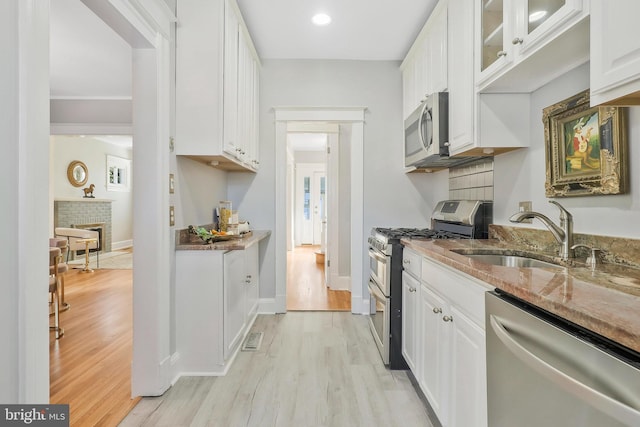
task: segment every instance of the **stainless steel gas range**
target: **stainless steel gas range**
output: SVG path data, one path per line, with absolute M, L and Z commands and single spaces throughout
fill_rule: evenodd
M 488 226 L 492 221 L 492 209 L 493 205 L 491 201 L 466 200 L 447 200 L 438 203 L 432 214 L 430 228 L 373 228 L 368 239 L 370 268 L 368 288 L 371 296 L 370 327 L 384 363 L 391 369 L 408 369 L 401 352 L 402 346 L 402 259 L 403 247 L 400 242 L 401 238 L 420 239 L 483 239 L 488 237 Z

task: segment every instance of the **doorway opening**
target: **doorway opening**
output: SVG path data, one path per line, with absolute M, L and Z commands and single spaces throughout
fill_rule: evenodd
M 286 179 L 287 197 L 287 289 L 287 310 L 314 310 L 347 311 L 351 309 L 351 292 L 347 280 L 341 279 L 338 274 L 340 263 L 340 246 L 336 235 L 340 231 L 348 236 L 348 222 L 337 223 L 341 211 L 340 196 L 348 192 L 348 185 L 343 185 L 342 190 L 337 184 L 340 179 L 340 162 L 347 159 L 340 159 L 340 125 L 336 123 L 311 124 L 289 122 L 287 128 L 287 175 Z M 346 282 L 346 286 L 340 287 Z

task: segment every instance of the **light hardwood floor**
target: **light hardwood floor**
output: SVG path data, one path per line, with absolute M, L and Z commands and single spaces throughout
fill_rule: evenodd
M 73 269 L 65 274 L 65 300 L 71 304 L 71 309 L 60 314 L 60 321 L 65 333 L 59 341 L 50 332 L 50 403 L 70 404 L 70 426 L 116 426 L 140 399 L 131 399 L 132 319 L 132 270 L 97 270 L 88 274 Z
M 328 288 L 324 282 L 324 264 L 316 263 L 315 253 L 320 246 L 304 246 L 296 247 L 287 253 L 287 310 L 317 310 L 350 311 L 351 307 L 351 293 L 347 291 L 335 291 Z
M 369 330 L 366 317 L 343 312 L 290 312 L 283 315 L 259 315 L 251 331 L 264 333 L 261 349 L 254 352 L 240 352 L 227 375 L 223 377 L 183 377 L 164 396 L 142 399 L 119 426 L 125 427 L 138 426 L 222 426 L 226 427 L 255 426 L 311 427 L 316 426 L 391 426 L 406 427 L 431 426 L 425 408 L 404 371 L 390 371 L 383 365 Z

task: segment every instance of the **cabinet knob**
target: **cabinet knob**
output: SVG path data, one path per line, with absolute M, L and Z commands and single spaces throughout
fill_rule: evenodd
M 453 317 L 451 316 L 446 315 L 444 316 L 443 316 L 442 320 L 445 322 L 451 322 L 453 321 Z
M 409 292 L 415 292 L 416 290 L 416 288 L 409 287 Z
M 449 147 L 450 146 L 450 142 L 446 142 L 445 141 L 444 146 Z
M 251 279 L 253 277 L 250 275 L 246 275 L 247 280 L 248 279 Z
M 240 152 L 241 150 L 241 148 L 236 148 L 235 150 L 236 152 Z
M 499 51 L 497 54 L 497 56 L 498 58 L 503 57 L 507 55 L 507 52 L 505 51 Z
M 246 282 L 244 283 L 250 284 L 251 282 L 252 281 L 248 279 L 244 281 Z
M 517 37 L 513 39 L 512 42 L 513 45 L 521 44 L 523 43 L 523 39 Z
M 437 308 L 433 308 L 433 313 L 438 314 L 442 313 L 442 308 L 435 307 Z
M 406 259 L 402 261 L 404 262 L 402 263 L 406 264 L 410 264 L 410 260 L 408 259 Z

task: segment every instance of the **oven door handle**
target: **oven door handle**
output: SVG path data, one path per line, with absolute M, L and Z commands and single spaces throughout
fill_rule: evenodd
M 387 257 L 380 254 L 371 248 L 369 248 L 369 256 L 377 260 L 385 263 L 386 265 L 387 261 Z
M 370 293 L 371 294 L 378 300 L 384 301 L 387 297 L 382 293 L 376 283 L 375 283 L 370 277 L 368 286 Z

